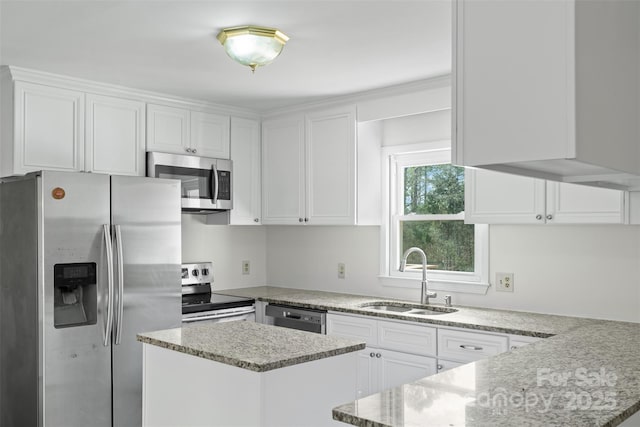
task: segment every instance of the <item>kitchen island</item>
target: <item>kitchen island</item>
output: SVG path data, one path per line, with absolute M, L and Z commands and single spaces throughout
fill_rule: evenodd
M 363 342 L 248 322 L 209 323 L 202 322 L 178 328 L 141 334 L 137 337 L 143 344 L 143 426 L 292 426 L 311 425 L 318 426 L 339 424 L 332 420 L 332 407 L 356 398 L 357 351 L 366 347 Z
M 543 338 L 535 343 L 462 366 L 340 405 L 333 412 L 335 419 L 358 426 L 497 426 L 529 425 L 534 426 L 640 426 L 640 324 L 534 313 L 456 306 L 457 312 L 434 316 L 421 316 L 404 313 L 384 312 L 371 309 L 372 303 L 392 301 L 388 298 L 275 287 L 271 286 L 228 290 L 224 293 L 242 296 L 250 296 L 260 301 L 371 317 L 441 327 L 449 327 Z

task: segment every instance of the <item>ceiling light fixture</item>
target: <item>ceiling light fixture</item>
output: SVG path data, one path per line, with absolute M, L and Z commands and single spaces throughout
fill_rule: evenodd
M 224 29 L 216 37 L 224 47 L 227 54 L 233 59 L 243 65 L 249 66 L 254 73 L 257 67 L 267 65 L 273 61 L 281 52 L 289 37 L 277 29 L 254 26 L 242 26 Z

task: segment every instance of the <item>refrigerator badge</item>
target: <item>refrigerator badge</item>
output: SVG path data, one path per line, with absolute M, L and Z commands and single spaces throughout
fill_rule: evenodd
M 59 187 L 55 187 L 51 192 L 53 199 L 58 200 L 60 200 L 64 198 L 66 193 L 64 189 Z

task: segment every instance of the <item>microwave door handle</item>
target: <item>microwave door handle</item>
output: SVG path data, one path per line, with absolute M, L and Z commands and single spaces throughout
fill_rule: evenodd
M 210 187 L 211 193 L 212 204 L 217 204 L 218 196 L 218 189 L 219 183 L 218 172 L 215 164 L 212 165 L 211 179 L 211 183 Z

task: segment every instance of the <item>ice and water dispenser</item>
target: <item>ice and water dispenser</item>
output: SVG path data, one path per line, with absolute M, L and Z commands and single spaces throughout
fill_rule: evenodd
M 97 298 L 96 263 L 71 263 L 69 264 L 54 264 L 54 328 L 61 328 L 95 324 L 97 320 Z

